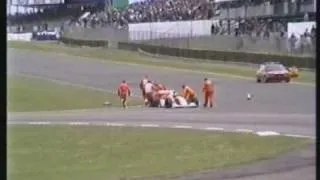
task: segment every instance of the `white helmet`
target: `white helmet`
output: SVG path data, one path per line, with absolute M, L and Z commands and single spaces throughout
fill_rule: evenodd
M 169 92 L 169 96 L 174 96 L 175 92 L 174 90 L 170 90 Z
M 173 96 L 178 96 L 178 93 L 175 91 L 173 91 Z

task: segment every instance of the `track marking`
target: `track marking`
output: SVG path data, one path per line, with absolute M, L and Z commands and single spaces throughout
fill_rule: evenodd
M 72 83 L 67 81 L 61 80 L 54 78 L 49 78 L 36 75 L 32 75 L 23 73 L 16 73 L 16 75 L 24 77 L 31 78 L 39 79 L 56 83 L 62 85 L 67 85 L 81 88 L 86 89 L 94 90 L 95 91 L 106 92 L 111 93 L 116 95 L 118 94 L 114 91 L 108 90 L 101 88 L 94 87 L 85 85 L 84 84 Z M 132 97 L 141 97 L 141 96 L 133 94 L 132 93 Z M 103 105 L 103 102 L 100 104 Z M 142 105 L 137 105 L 140 106 Z
M 127 126 L 125 124 L 119 123 L 108 123 L 107 127 L 108 126 L 119 126 L 117 127 Z
M 65 115 L 76 116 L 79 114 L 67 114 L 69 113 L 87 113 L 92 114 L 97 112 L 101 114 L 102 113 L 118 113 L 122 116 L 124 112 L 123 109 L 117 108 L 94 108 L 92 109 L 88 109 L 60 110 L 47 111 L 31 112 L 8 112 L 9 116 L 12 117 L 16 116 L 17 117 L 22 117 L 20 116 L 29 117 L 39 117 L 37 116 L 46 117 L 60 117 Z M 221 112 L 213 112 L 212 115 L 216 117 L 234 117 L 263 118 L 267 117 L 284 118 L 315 118 L 315 114 L 303 114 L 295 113 L 285 114 L 277 113 L 273 114 L 261 113 L 260 112 L 256 113 L 249 113 L 235 112 L 226 114 Z M 179 109 L 162 109 L 166 112 L 180 112 Z M 131 106 L 128 110 L 140 109 L 141 106 Z M 142 111 L 152 112 L 156 112 L 151 109 L 145 108 L 141 108 L 144 110 Z M 140 112 L 132 111 L 126 111 L 129 113 L 138 113 Z M 191 120 L 194 118 L 188 118 L 184 120 Z M 199 112 L 200 111 L 204 109 L 198 108 Z M 181 114 L 175 114 L 175 116 L 179 116 Z M 161 111 L 156 111 L 158 112 L 156 113 L 161 113 Z M 44 114 L 44 113 L 48 113 L 49 114 Z M 62 114 L 62 113 L 66 113 L 66 114 Z
M 313 136 L 297 135 L 293 134 L 283 134 L 283 136 L 291 137 L 300 138 L 306 138 L 315 139 L 315 137 Z
M 28 122 L 28 124 L 33 125 L 48 125 L 52 123 L 50 122 Z
M 260 131 L 256 132 L 257 135 L 262 136 L 276 136 L 280 135 L 280 133 L 272 131 Z
M 70 122 L 67 124 L 72 125 L 90 125 L 90 123 L 88 122 Z
M 109 123 L 96 123 L 96 125 L 107 126 L 109 126 Z
M 174 125 L 176 126 L 172 126 L 172 128 L 178 128 L 185 129 L 189 129 L 194 128 L 192 126 L 178 125 Z
M 248 133 L 252 133 L 253 131 L 254 130 L 246 129 L 236 129 L 236 132 L 241 132 Z
M 247 129 L 243 129 L 225 130 L 224 128 L 216 127 L 203 127 L 205 128 L 180 125 L 176 125 L 172 126 L 163 126 L 163 128 L 170 128 L 191 129 L 205 130 L 216 131 L 236 132 L 240 133 L 241 132 L 249 132 L 253 134 L 253 135 L 264 136 L 285 136 L 294 138 L 298 138 L 315 139 L 315 137 L 313 136 L 302 135 L 292 134 L 282 134 L 277 132 L 271 131 L 258 131 L 256 132 L 252 130 Z M 156 124 L 145 124 L 131 125 L 119 123 L 99 122 L 91 122 L 93 123 L 87 122 L 64 122 L 58 123 L 47 121 L 39 121 L 35 122 L 33 121 L 30 121 L 26 122 L 20 122 L 12 124 L 12 125 L 19 124 L 40 125 L 52 125 L 56 124 L 65 125 L 77 126 L 86 125 L 92 125 L 113 126 L 117 126 L 121 127 L 125 126 L 130 127 L 147 127 L 145 128 L 152 127 L 161 127 L 160 125 Z
M 142 124 L 139 126 L 144 127 L 159 127 L 159 125 L 155 124 Z
M 204 130 L 208 130 L 217 131 L 224 131 L 224 128 L 216 127 L 206 127 L 208 128 L 204 128 Z

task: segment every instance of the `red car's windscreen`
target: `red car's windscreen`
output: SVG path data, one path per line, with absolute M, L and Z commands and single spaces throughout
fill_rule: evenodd
M 267 72 L 274 71 L 282 71 L 286 69 L 281 65 L 269 65 L 265 67 L 265 71 Z

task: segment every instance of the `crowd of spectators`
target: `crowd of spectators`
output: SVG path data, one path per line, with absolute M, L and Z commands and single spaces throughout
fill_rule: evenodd
M 20 24 L 27 21 L 40 21 L 61 18 L 65 18 L 69 19 L 69 24 L 93 28 L 98 27 L 109 26 L 111 25 L 118 28 L 126 28 L 129 23 L 154 22 L 188 20 L 196 20 L 211 19 L 215 16 L 218 15 L 221 8 L 235 8 L 246 5 L 247 6 L 252 6 L 265 3 L 266 0 L 244 0 L 230 1 L 219 3 L 214 3 L 215 0 L 146 0 L 130 4 L 128 7 L 121 9 L 116 9 L 111 6 L 107 8 L 100 4 L 96 5 L 72 7 L 62 5 L 57 7 L 42 10 L 38 12 L 25 14 L 23 15 L 9 16 L 7 20 Z M 262 35 L 267 37 L 270 30 L 270 24 L 277 24 L 277 31 L 283 32 L 284 31 L 281 24 L 287 24 L 284 22 L 277 22 L 273 20 L 263 20 L 256 18 L 250 18 L 250 19 L 242 17 L 236 20 L 238 27 L 233 29 L 237 34 L 249 34 L 255 33 L 259 36 Z M 81 19 L 80 16 L 89 11 L 89 15 Z M 223 31 L 224 33 L 228 31 Z
M 288 34 L 287 23 L 295 20 L 289 19 L 267 18 L 266 19 L 252 18 L 250 19 L 224 20 L 220 20 L 217 24 L 212 24 L 211 31 L 212 35 L 227 35 L 239 37 L 243 36 L 248 37 L 255 37 L 251 40 L 256 40 L 263 39 L 268 40 L 272 39 L 276 42 L 285 40 L 287 43 L 288 50 L 293 53 L 298 53 L 315 52 L 316 42 L 316 29 L 314 25 L 311 29 L 306 29 L 302 35 L 292 34 Z M 299 19 L 300 22 L 307 19 Z M 229 22 L 229 27 L 227 26 Z
M 220 20 L 219 23 L 212 24 L 211 31 L 213 35 L 236 35 L 234 36 L 246 35 L 258 37 L 268 38 L 272 35 L 277 35 L 280 37 L 287 37 L 287 26 L 288 22 L 294 22 L 309 21 L 308 14 L 305 14 L 305 16 L 270 17 L 267 17 L 241 18 L 235 19 Z M 312 17 L 312 21 L 314 21 L 316 17 Z
M 146 1 L 134 3 L 132 4 L 122 12 L 122 16 L 130 23 L 145 22 L 169 21 L 189 20 L 210 19 L 212 16 L 212 7 L 213 7 L 211 2 L 206 0 L 195 0 L 191 1 L 183 0 L 178 1 L 170 0 L 146 0 Z
M 226 20 L 220 20 L 219 23 L 213 24 L 212 25 L 211 29 L 212 35 L 236 35 L 234 36 L 247 35 L 251 36 L 269 38 L 271 33 L 278 33 L 280 37 L 284 37 L 286 34 L 287 28 L 286 30 L 287 22 L 288 21 L 283 20 L 271 19 L 273 18 L 268 19 L 250 18 L 252 19 L 248 19 Z
M 310 29 L 306 29 L 305 32 L 298 37 L 294 34 L 291 34 L 288 40 L 289 50 L 290 52 L 295 53 L 296 53 L 315 52 L 316 42 L 316 30 L 314 26 Z
M 111 7 L 103 10 L 99 9 L 91 9 L 90 15 L 85 18 L 81 18 L 73 22 L 77 25 L 88 27 L 92 27 L 107 26 L 111 25 L 118 28 L 126 28 L 129 23 L 154 22 L 172 21 L 187 20 L 196 20 L 209 19 L 214 16 L 214 7 L 212 2 L 207 0 L 196 0 L 192 1 L 182 0 L 146 0 L 130 4 L 129 6 L 123 9 L 118 9 Z

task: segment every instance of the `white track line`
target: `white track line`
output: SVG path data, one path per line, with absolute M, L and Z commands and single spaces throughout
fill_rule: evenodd
M 92 125 L 111 126 L 122 127 L 127 126 L 132 127 L 136 126 L 137 127 L 144 127 L 148 128 L 155 127 L 171 128 L 178 129 L 196 129 L 200 130 L 219 131 L 227 131 L 223 128 L 217 127 L 208 127 L 202 128 L 190 126 L 181 125 L 165 126 L 161 126 L 157 124 L 146 124 L 130 125 L 121 123 L 97 122 L 89 123 L 91 122 L 63 122 L 61 123 L 57 123 L 57 125 L 62 125 L 62 124 L 66 125 L 75 126 L 85 126 Z M 247 129 L 237 129 L 233 130 L 228 130 L 228 132 L 239 132 L 237 133 L 243 132 L 248 133 L 252 133 L 259 136 L 283 136 L 296 138 L 300 138 L 315 139 L 315 137 L 314 136 L 310 136 L 295 134 L 282 134 L 277 132 L 271 131 L 260 131 L 254 132 L 253 130 Z M 30 122 L 25 122 L 26 124 L 33 125 L 52 125 L 56 124 L 49 121 L 32 121 Z
M 175 125 L 173 126 L 172 127 L 172 128 L 176 128 L 185 129 L 191 129 L 194 127 L 190 126 L 179 125 Z
M 161 127 L 159 125 L 155 124 L 142 124 L 139 126 L 144 127 Z
M 109 126 L 109 123 L 99 123 L 97 124 L 94 125 L 108 126 Z
M 225 130 L 224 128 L 216 127 L 206 127 L 202 128 L 190 126 L 183 125 L 163 126 L 156 124 L 140 124 L 136 125 L 132 124 L 132 125 L 121 123 L 98 122 L 91 122 L 93 123 L 87 122 L 66 122 L 58 123 L 47 121 L 33 121 L 29 122 L 25 122 L 22 124 L 37 125 L 55 125 L 53 124 L 60 125 L 68 125 L 75 126 L 94 125 L 110 126 L 123 127 L 125 126 L 130 127 L 145 127 L 147 128 L 156 127 L 180 129 L 196 129 L 200 130 L 219 131 L 236 132 L 241 133 L 239 132 L 251 133 L 255 135 L 262 136 L 283 136 L 295 138 L 300 138 L 315 139 L 315 137 L 313 136 L 302 135 L 294 134 L 282 134 L 277 132 L 271 131 L 255 131 L 248 129 L 243 129 Z
M 204 130 L 208 130 L 217 131 L 224 131 L 224 128 L 216 127 L 206 127 L 208 128 L 204 128 Z
M 276 136 L 280 135 L 280 133 L 272 131 L 259 131 L 255 133 L 259 136 Z
M 125 124 L 119 123 L 108 123 L 108 126 L 120 126 L 118 127 L 127 126 Z
M 90 123 L 88 122 L 70 122 L 67 124 L 72 125 L 90 125 Z
M 61 80 L 53 78 L 46 78 L 41 76 L 25 74 L 23 73 L 17 73 L 18 76 L 33 78 L 44 80 L 52 82 L 63 85 L 67 85 L 81 88 L 94 90 L 97 91 L 106 92 L 116 94 L 116 93 L 117 92 L 108 90 L 101 88 L 99 88 L 88 86 L 81 84 L 73 83 L 66 81 Z M 134 94 L 131 96 L 136 97 L 142 97 Z
M 291 137 L 300 138 L 306 138 L 315 139 L 315 137 L 311 136 L 300 135 L 288 134 L 283 134 L 283 136 Z
M 52 123 L 50 122 L 28 122 L 28 124 L 33 125 L 48 125 Z
M 253 131 L 254 130 L 246 129 L 236 129 L 236 132 L 241 132 L 248 133 L 252 133 Z

